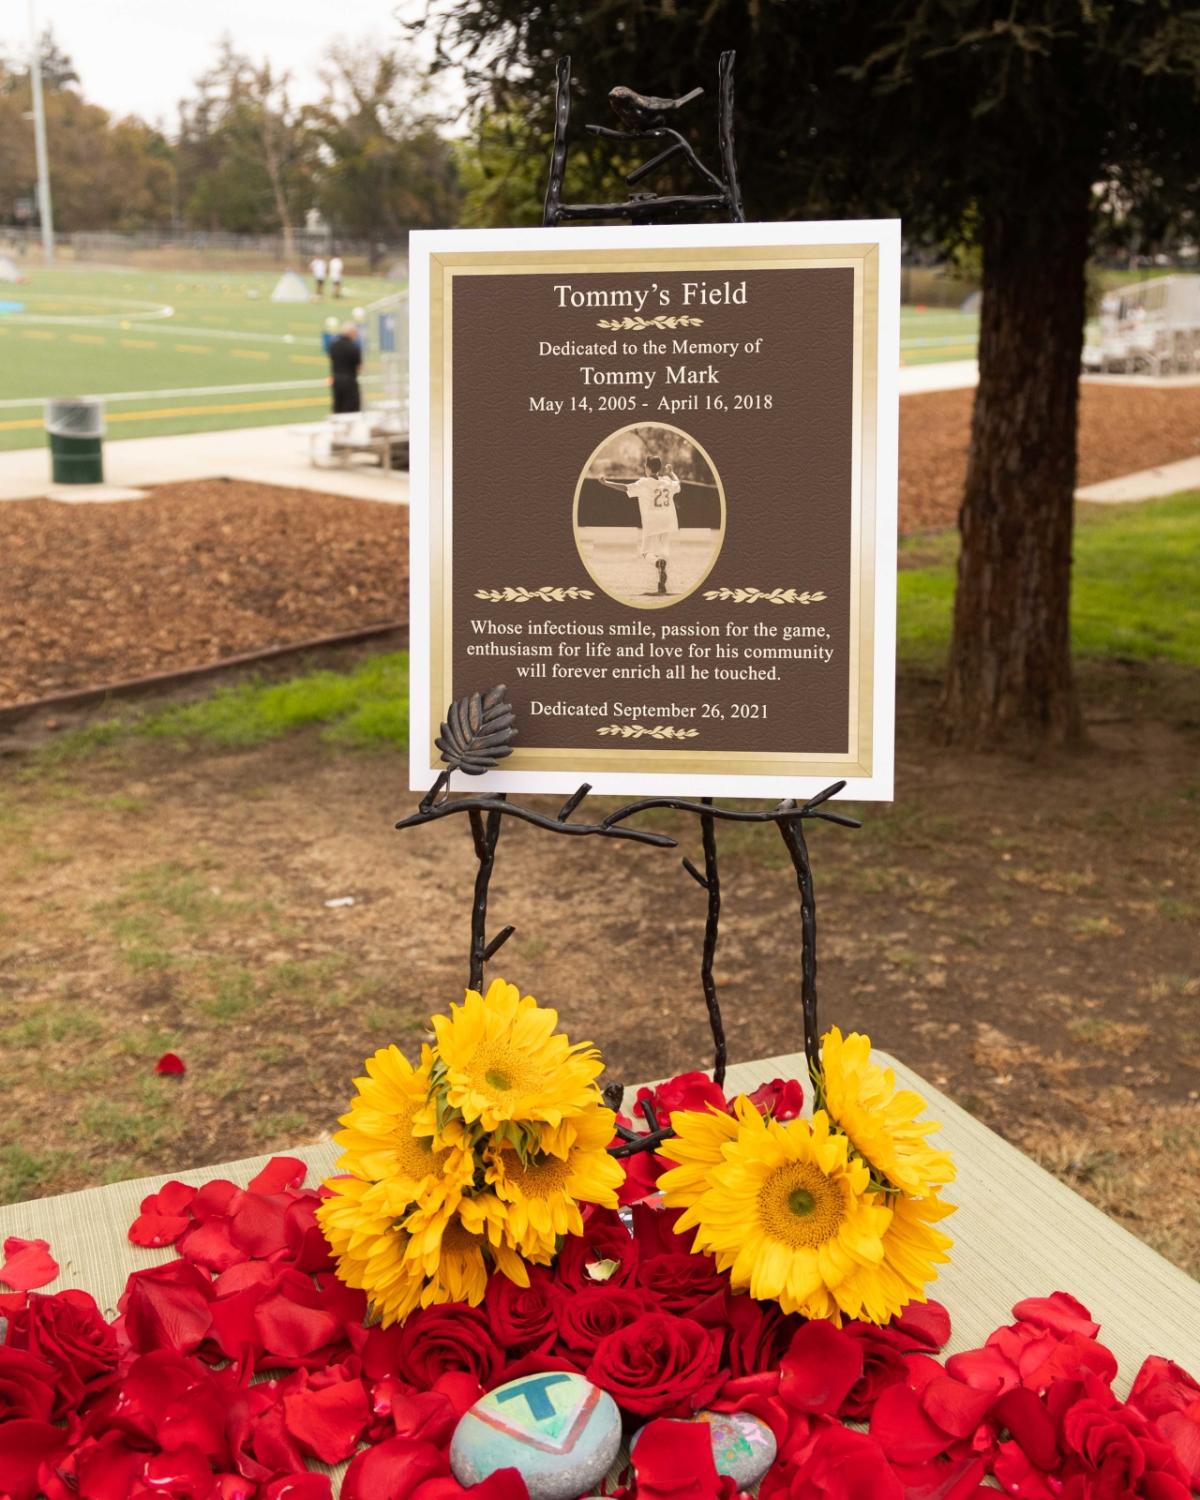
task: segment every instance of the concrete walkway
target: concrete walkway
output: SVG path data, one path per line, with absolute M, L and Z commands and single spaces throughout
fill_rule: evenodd
M 1077 499 L 1098 503 L 1122 503 L 1148 500 L 1187 490 L 1200 490 L 1200 456 L 1198 456 L 1091 485 L 1077 491 Z
M 49 450 L 41 447 L 0 453 L 0 501 L 46 497 L 78 503 L 136 498 L 147 485 L 222 477 L 407 505 L 409 496 L 408 474 L 400 471 L 385 472 L 375 462 L 360 462 L 332 468 L 316 467 L 310 462 L 308 428 L 271 426 L 215 432 L 120 440 L 104 444 L 105 486 L 56 486 L 51 482 Z

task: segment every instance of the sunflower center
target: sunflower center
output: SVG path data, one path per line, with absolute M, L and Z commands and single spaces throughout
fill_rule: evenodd
M 525 1197 L 545 1199 L 565 1194 L 570 1174 L 570 1165 L 568 1161 L 552 1155 L 548 1155 L 532 1158 L 527 1164 L 523 1164 L 514 1152 L 504 1151 L 505 1177 L 519 1188 Z
M 466 1229 L 459 1219 L 450 1219 L 443 1231 L 441 1243 L 443 1254 L 463 1255 L 478 1250 L 482 1242 L 481 1237 Z
M 766 1234 L 791 1249 L 815 1248 L 835 1235 L 845 1216 L 845 1207 L 837 1184 L 828 1178 L 812 1163 L 789 1162 L 775 1169 L 766 1179 L 759 1190 L 757 1202 L 759 1223 Z
M 413 1122 L 417 1111 L 415 1106 L 397 1119 L 393 1137 L 395 1158 L 398 1171 L 415 1178 L 421 1178 L 438 1169 L 449 1154 L 447 1147 L 433 1150 L 431 1137 L 413 1135 Z
M 531 1070 L 527 1059 L 510 1046 L 494 1042 L 485 1046 L 478 1055 L 473 1070 L 482 1087 L 495 1097 L 507 1095 L 514 1092 L 525 1093 L 538 1086 L 535 1078 L 531 1077 Z

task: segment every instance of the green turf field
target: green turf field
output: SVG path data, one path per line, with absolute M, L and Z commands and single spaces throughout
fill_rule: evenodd
M 273 303 L 269 300 L 278 275 L 253 273 L 158 273 L 90 268 L 30 269 L 25 283 L 0 285 L 0 450 L 43 445 L 43 397 L 94 394 L 106 396 L 109 439 L 313 420 L 329 408 L 321 336 L 327 316 L 350 317 L 352 309 L 400 289 L 402 284 L 368 277 L 350 279 L 341 302 Z
M 132 269 L 30 268 L 26 282 L 0 286 L 0 450 L 44 445 L 42 398 L 85 394 L 105 396 L 109 439 L 310 421 L 327 411 L 326 364 L 319 345 L 325 318 L 336 311 L 340 316 L 402 287 L 399 283 L 364 277 L 349 281 L 342 302 L 273 303 L 268 299 L 278 277 L 273 273 L 160 273 Z M 904 308 L 902 314 L 902 360 L 906 364 L 971 358 L 975 351 L 977 317 L 943 309 Z

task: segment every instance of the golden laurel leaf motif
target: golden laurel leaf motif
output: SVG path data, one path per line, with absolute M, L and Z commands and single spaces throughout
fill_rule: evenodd
M 563 587 L 546 585 L 536 589 L 528 589 L 522 586 L 507 586 L 501 589 L 476 589 L 474 598 L 495 603 L 528 603 L 533 601 L 546 602 L 564 602 L 572 600 L 591 600 L 594 596 L 594 591 L 573 586 Z
M 697 737 L 701 731 L 695 728 L 680 729 L 669 725 L 660 725 L 648 726 L 639 724 L 625 725 L 612 725 L 598 727 L 597 733 L 603 736 L 616 736 L 637 739 L 648 737 L 660 740 L 681 740 Z
M 644 331 L 648 329 L 671 330 L 678 328 L 700 326 L 705 322 L 702 318 L 686 315 L 674 315 L 660 314 L 652 318 L 646 318 L 639 315 L 628 315 L 619 319 L 601 319 L 597 321 L 597 327 L 614 331 Z
M 776 605 L 793 604 L 807 605 L 824 601 L 827 596 L 823 591 L 802 591 L 778 588 L 771 591 L 763 591 L 754 587 L 738 588 L 724 587 L 704 592 L 704 599 L 731 601 L 738 604 L 764 602 Z

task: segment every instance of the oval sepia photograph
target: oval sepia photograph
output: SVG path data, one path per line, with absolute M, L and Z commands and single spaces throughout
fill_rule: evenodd
M 662 608 L 681 601 L 701 585 L 715 564 L 724 539 L 726 514 L 724 489 L 708 453 L 682 430 L 663 423 L 639 423 L 614 431 L 589 456 L 575 490 L 574 535 L 581 560 L 594 582 L 607 594 L 631 608 Z

